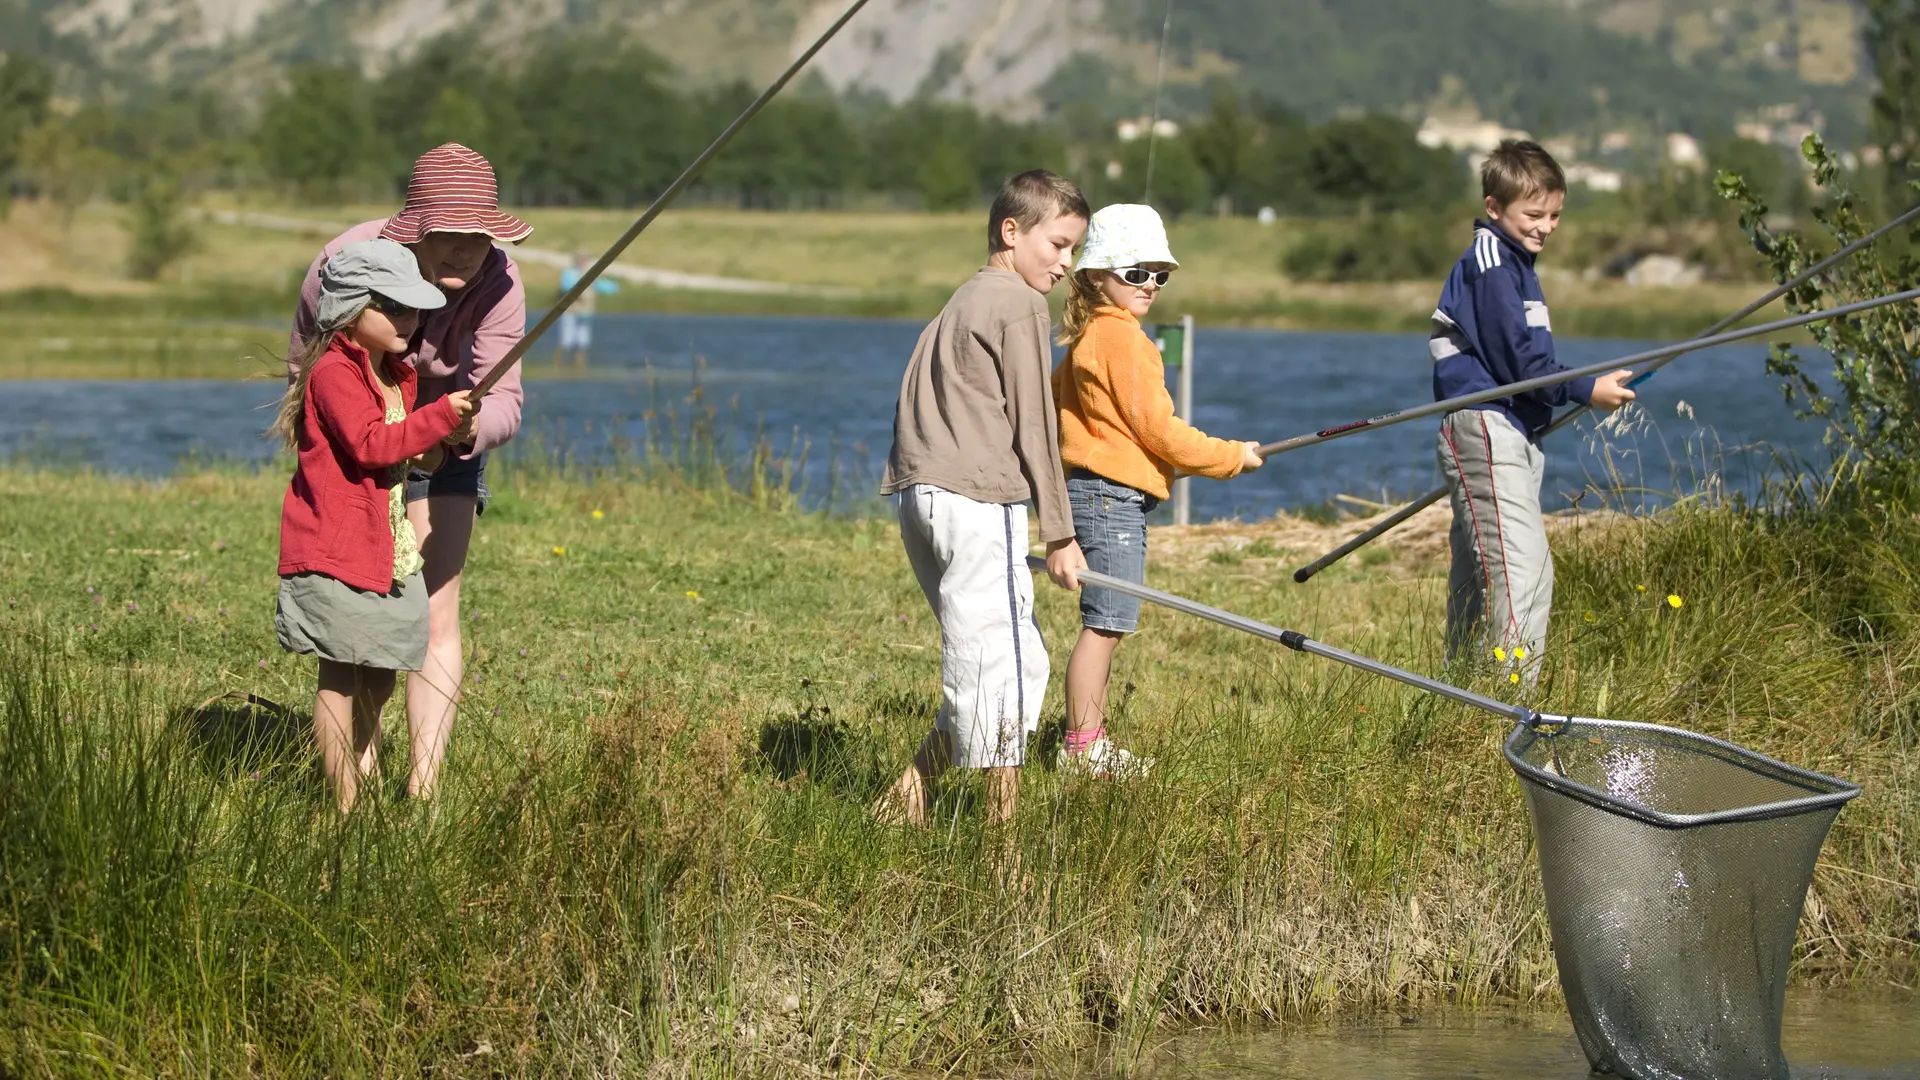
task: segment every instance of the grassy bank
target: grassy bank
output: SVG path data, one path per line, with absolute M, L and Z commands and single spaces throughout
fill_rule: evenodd
M 0 1072 L 22 1075 L 716 1075 L 1105 1068 L 1187 1024 L 1268 1020 L 1413 1002 L 1549 1002 L 1557 992 L 1522 800 L 1498 753 L 1499 721 L 1191 620 L 1151 610 L 1116 671 L 1117 734 L 1161 763 L 1147 781 L 1095 784 L 1029 766 L 1019 818 L 1005 837 L 986 834 L 965 783 L 945 788 L 933 829 L 879 827 L 867 808 L 927 727 L 938 702 L 938 638 L 888 522 L 800 514 L 773 487 L 736 495 L 637 470 L 591 478 L 502 465 L 466 578 L 467 695 L 442 802 L 431 810 L 394 799 L 401 777 L 344 824 L 329 812 L 304 742 L 312 662 L 281 655 L 271 633 L 280 474 L 203 473 L 155 483 L 16 469 L 0 472 Z M 1913 688 L 1920 524 L 1752 519 L 1697 510 L 1645 525 L 1562 532 L 1555 639 L 1537 706 L 1684 725 L 1863 782 L 1868 794 L 1844 811 L 1822 860 L 1799 943 L 1802 982 L 1913 985 L 1920 944 L 1920 704 Z M 1310 552 L 1300 522 L 1156 532 L 1155 583 L 1420 670 L 1435 670 L 1443 570 L 1414 550 L 1382 548 L 1296 587 L 1284 573 Z M 1043 585 L 1039 613 L 1059 672 L 1075 616 L 1069 597 Z M 397 705 L 389 709 L 389 768 L 406 761 Z M 291 719 L 246 707 L 242 693 L 294 706 Z
M 84 209 L 68 224 L 50 209 L 22 202 L 0 226 L 0 249 L 9 253 L 0 273 L 0 378 L 97 377 L 236 377 L 262 368 L 263 355 L 278 354 L 298 283 L 315 252 L 337 227 L 392 211 L 390 207 L 245 207 L 244 211 L 312 225 L 304 230 L 198 222 L 198 248 L 152 283 L 127 280 L 124 211 L 107 205 Z M 629 285 L 602 303 L 605 310 L 719 314 L 775 314 L 927 319 L 980 260 L 984 242 L 980 213 L 762 213 L 688 209 L 663 216 L 624 256 L 634 265 L 832 290 L 830 297 L 709 292 Z M 1289 281 L 1277 258 L 1302 227 L 1286 219 L 1266 228 L 1244 219 L 1199 218 L 1172 223 L 1172 241 L 1185 266 L 1164 304 L 1168 317 L 1190 312 L 1204 324 L 1308 329 L 1425 330 L 1440 281 L 1394 284 L 1326 284 Z M 1589 282 L 1549 261 L 1547 274 L 1557 330 L 1569 335 L 1666 338 L 1690 335 L 1761 290 L 1747 283 L 1717 283 L 1670 289 L 1633 289 L 1616 280 Z M 529 244 L 549 250 L 603 250 L 630 222 L 630 211 L 533 209 L 524 212 L 537 228 Z M 522 265 L 532 307 L 544 307 L 557 292 L 557 268 L 528 262 Z

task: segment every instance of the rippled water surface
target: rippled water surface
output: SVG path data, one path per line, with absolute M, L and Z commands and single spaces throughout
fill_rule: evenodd
M 909 322 L 602 314 L 592 366 L 586 377 L 548 378 L 550 353 L 537 349 L 520 452 L 536 447 L 592 461 L 669 434 L 669 416 L 684 421 L 696 385 L 736 449 L 762 430 L 779 447 L 805 442 L 809 500 L 844 504 L 871 491 L 887 452 L 898 382 L 921 326 Z M 1704 474 L 1719 474 L 1730 487 L 1751 489 L 1770 465 L 1772 449 L 1817 455 L 1820 429 L 1795 419 L 1763 369 L 1763 347 L 1725 347 L 1680 359 L 1645 386 L 1645 424 L 1601 453 L 1590 430 L 1563 432 L 1551 446 L 1546 502 L 1560 507 L 1587 485 L 1643 487 L 1663 497 L 1694 490 Z M 164 473 L 195 457 L 263 461 L 272 451 L 258 436 L 279 386 L 266 378 L 250 382 L 31 381 L 0 383 L 0 456 L 83 463 L 123 472 Z M 1430 401 L 1430 363 L 1421 336 L 1202 329 L 1197 335 L 1196 422 L 1213 435 L 1271 441 Z M 1322 503 L 1340 492 L 1369 497 L 1413 494 L 1438 482 L 1433 449 L 1435 422 L 1428 418 L 1275 457 L 1259 474 L 1228 483 L 1196 482 L 1196 517 L 1264 516 L 1281 507 Z M 1562 343 L 1562 360 L 1572 366 L 1649 348 L 1645 342 L 1574 340 Z
M 1203 1077 L 1227 1080 L 1585 1080 L 1592 1075 L 1563 1012 L 1486 1011 L 1393 1016 L 1374 1022 L 1237 1035 L 1192 1036 L 1177 1040 L 1155 1055 L 1148 1071 L 1155 1077 Z M 1920 1077 L 1920 1001 L 1908 996 L 1874 998 L 1803 993 L 1792 995 L 1782 1039 L 1796 1080 L 1915 1080 Z

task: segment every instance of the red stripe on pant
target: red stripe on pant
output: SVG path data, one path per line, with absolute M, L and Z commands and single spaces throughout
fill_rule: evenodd
M 1494 477 L 1494 465 L 1490 434 L 1485 418 L 1485 410 L 1475 410 L 1481 427 L 1489 474 L 1489 492 L 1492 497 L 1494 513 L 1495 541 L 1501 551 L 1502 573 L 1505 580 L 1509 613 L 1508 633 L 1517 637 L 1520 629 L 1513 605 L 1513 590 L 1504 541 L 1503 528 Z M 1491 586 L 1489 577 L 1489 591 Z

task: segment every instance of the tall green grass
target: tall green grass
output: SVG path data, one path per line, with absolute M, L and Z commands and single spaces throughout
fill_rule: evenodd
M 1204 624 L 1153 610 L 1119 657 L 1114 730 L 1160 763 L 1148 780 L 1116 785 L 1060 776 L 1036 753 L 1013 825 L 989 829 L 964 776 L 945 786 L 928 830 L 880 827 L 867 810 L 930 723 L 938 702 L 938 635 L 887 520 L 808 515 L 723 467 L 697 480 L 697 439 L 655 447 L 656 468 L 588 475 L 529 458 L 501 472 L 465 578 L 467 695 L 438 805 L 403 802 L 404 726 L 389 709 L 388 775 L 346 821 L 331 813 L 307 746 L 312 661 L 280 655 L 270 634 L 280 473 L 208 472 L 155 483 L 20 469 L 0 471 L 0 1069 L 20 1075 L 733 1075 L 1117 1068 L 1181 1025 L 1262 1021 L 1415 1002 L 1550 1002 L 1557 992 L 1523 805 L 1499 753 L 1500 721 Z M 1679 724 L 1864 783 L 1822 857 L 1799 946 L 1801 981 L 1912 985 L 1920 950 L 1920 722 L 1912 681 L 1920 524 L 1830 513 L 1694 507 L 1561 540 L 1555 633 L 1536 707 Z M 1417 670 L 1438 671 L 1443 574 L 1344 564 L 1302 589 L 1284 579 L 1298 553 L 1270 544 L 1231 564 L 1155 557 L 1155 583 Z M 1043 585 L 1039 612 L 1050 643 L 1071 641 L 1072 600 Z M 1460 675 L 1491 694 L 1515 693 L 1486 669 Z

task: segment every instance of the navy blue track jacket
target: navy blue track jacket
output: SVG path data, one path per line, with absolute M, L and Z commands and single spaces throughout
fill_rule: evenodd
M 1473 243 L 1450 273 L 1433 316 L 1429 347 L 1433 362 L 1434 399 L 1442 400 L 1563 371 L 1565 367 L 1556 361 L 1548 308 L 1534 267 L 1534 255 L 1491 224 L 1477 220 Z M 1503 413 L 1533 442 L 1552 420 L 1554 408 L 1573 402 L 1588 405 L 1595 380 L 1582 378 L 1474 406 Z

